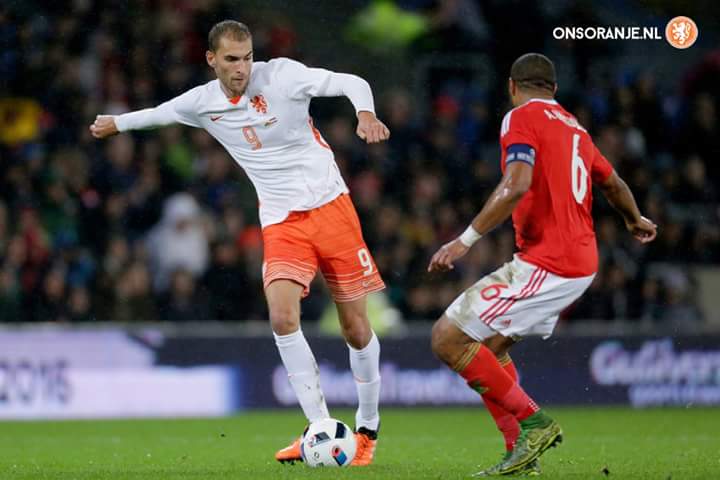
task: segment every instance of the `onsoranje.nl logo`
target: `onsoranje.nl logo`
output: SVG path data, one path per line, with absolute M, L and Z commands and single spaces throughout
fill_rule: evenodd
M 697 26 L 693 20 L 688 17 L 683 16 L 679 16 L 670 20 L 667 25 L 665 31 L 665 35 L 668 42 L 674 47 L 680 49 L 685 49 L 691 47 L 697 40 L 699 33 Z
M 699 35 L 699 31 L 694 21 L 688 17 L 679 16 L 670 20 L 667 24 L 663 35 L 659 27 L 621 26 L 588 26 L 584 27 L 574 26 L 555 27 L 552 32 L 554 38 L 558 40 L 665 40 L 672 46 L 679 49 L 687 49 L 695 43 Z

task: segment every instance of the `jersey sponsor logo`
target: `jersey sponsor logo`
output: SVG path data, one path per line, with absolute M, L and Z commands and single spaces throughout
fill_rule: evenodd
M 670 20 L 666 26 L 665 31 L 665 35 L 667 40 L 670 45 L 678 49 L 686 49 L 692 46 L 697 40 L 699 33 L 697 26 L 693 20 L 688 17 L 682 16 L 678 16 Z
M 259 113 L 263 113 L 263 114 L 267 113 L 268 105 L 262 94 L 260 94 L 253 97 L 250 102 L 253 107 Z
M 219 115 L 217 116 L 210 116 L 210 120 L 213 122 L 215 122 L 222 118 L 225 115 Z

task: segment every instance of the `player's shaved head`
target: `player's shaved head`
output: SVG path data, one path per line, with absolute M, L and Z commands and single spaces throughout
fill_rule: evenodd
M 547 56 L 537 53 L 528 53 L 521 56 L 513 63 L 510 73 L 510 77 L 520 89 L 527 90 L 546 90 L 551 93 L 555 93 L 556 83 L 556 74 L 553 62 Z
M 233 20 L 224 20 L 214 25 L 208 35 L 208 39 L 209 51 L 216 52 L 220 45 L 221 38 L 226 37 L 238 41 L 243 41 L 251 37 L 251 33 L 248 27 L 243 23 Z

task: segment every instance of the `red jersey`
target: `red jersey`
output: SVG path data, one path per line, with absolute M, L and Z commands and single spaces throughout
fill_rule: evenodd
M 612 174 L 613 167 L 594 145 L 590 136 L 574 117 L 554 100 L 533 99 L 507 113 L 502 123 L 500 141 L 502 149 L 501 166 L 504 174 L 507 162 L 523 161 L 534 166 L 531 187 L 518 204 L 512 215 L 520 258 L 560 276 L 570 278 L 591 275 L 597 271 L 598 255 L 592 216 L 592 182 L 602 183 Z

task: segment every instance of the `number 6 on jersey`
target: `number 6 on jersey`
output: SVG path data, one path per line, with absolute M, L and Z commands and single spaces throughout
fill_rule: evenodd
M 582 204 L 588 189 L 588 173 L 582 158 L 580 157 L 579 152 L 580 134 L 574 134 L 573 137 L 571 175 L 572 191 L 575 199 L 578 204 Z

